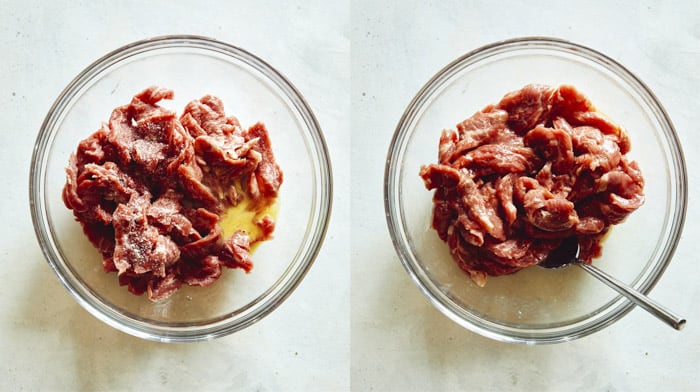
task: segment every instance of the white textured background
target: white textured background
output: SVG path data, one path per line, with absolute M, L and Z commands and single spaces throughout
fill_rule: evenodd
M 0 241 L 0 280 L 4 286 L 0 296 L 0 391 L 39 390 L 86 391 L 98 390 L 257 391 L 349 390 L 349 282 L 350 249 L 349 208 L 350 68 L 349 13 L 347 4 L 332 5 L 322 1 L 298 5 L 291 2 L 251 1 L 243 3 L 194 1 L 0 1 L 0 162 L 3 193 Z M 48 267 L 35 240 L 28 205 L 28 175 L 33 144 L 45 114 L 62 89 L 87 65 L 113 49 L 139 39 L 168 34 L 195 34 L 209 36 L 245 48 L 275 66 L 306 97 L 325 132 L 334 165 L 336 194 L 333 215 L 325 246 L 302 284 L 275 312 L 245 330 L 217 340 L 193 344 L 162 344 L 144 341 L 116 331 L 85 312 L 63 288 Z
M 0 278 L 5 286 L 0 297 L 0 390 L 177 390 L 310 391 L 549 390 L 553 391 L 700 390 L 700 307 L 698 219 L 700 140 L 696 135 L 700 117 L 700 2 L 679 1 L 668 7 L 653 1 L 536 2 L 408 1 L 273 2 L 71 1 L 0 1 L 0 179 L 4 188 L 0 233 Z M 651 295 L 689 318 L 688 326 L 679 334 L 638 309 L 605 330 L 572 343 L 535 347 L 497 343 L 462 329 L 433 308 L 412 283 L 394 253 L 385 224 L 382 194 L 384 162 L 390 138 L 406 105 L 429 77 L 458 56 L 493 41 L 524 35 L 551 35 L 594 47 L 626 65 L 653 89 L 673 119 L 683 145 L 688 165 L 690 194 L 686 227 L 676 257 Z M 277 67 L 307 98 L 325 132 L 334 165 L 335 195 L 332 223 L 322 252 L 303 283 L 279 309 L 249 329 L 215 341 L 184 345 L 146 342 L 111 329 L 85 312 L 60 285 L 44 261 L 35 239 L 28 207 L 28 174 L 32 145 L 45 114 L 64 86 L 84 67 L 107 52 L 134 40 L 174 33 L 207 35 L 248 49 Z
M 661 6 L 662 2 L 604 1 L 575 2 L 557 1 L 463 1 L 459 0 L 392 2 L 353 0 L 351 17 L 352 69 L 352 248 L 352 389 L 359 391 L 449 391 L 472 390 L 497 391 L 700 391 L 700 275 L 699 248 L 700 185 L 698 179 L 700 141 L 697 128 L 700 121 L 700 1 L 675 1 L 672 6 Z M 673 262 L 652 292 L 652 297 L 688 318 L 687 326 L 680 334 L 638 308 L 604 331 L 567 344 L 532 347 L 499 343 L 464 330 L 437 311 L 413 284 L 394 252 L 389 236 L 378 231 L 385 225 L 382 194 L 384 165 L 390 139 L 405 107 L 432 75 L 459 56 L 485 44 L 508 38 L 534 35 L 554 36 L 590 46 L 623 63 L 649 85 L 669 112 L 683 144 L 689 172 L 690 196 L 686 227 Z

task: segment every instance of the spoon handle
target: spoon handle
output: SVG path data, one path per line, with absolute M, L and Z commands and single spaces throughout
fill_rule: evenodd
M 597 268 L 591 265 L 577 262 L 575 263 L 592 275 L 630 300 L 677 330 L 681 330 L 687 321 L 643 294 Z

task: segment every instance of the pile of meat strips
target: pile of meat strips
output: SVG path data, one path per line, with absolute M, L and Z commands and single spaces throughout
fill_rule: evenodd
M 456 262 L 480 286 L 484 286 L 487 277 L 508 274 L 539 263 L 566 238 L 577 235 L 581 249 L 580 257 L 587 262 L 601 254 L 601 240 L 611 226 L 620 223 L 644 202 L 644 181 L 638 165 L 625 157 L 631 147 L 629 137 L 625 130 L 596 110 L 589 100 L 573 87 L 564 85 L 557 88 L 541 85 L 528 85 L 522 89 L 505 95 L 497 105 L 490 105 L 457 125 L 457 130 L 443 130 L 439 143 L 439 163 L 423 166 L 419 172 L 428 189 L 435 189 L 432 225 L 441 239 L 447 243 Z
M 105 271 L 118 273 L 119 282 L 136 295 L 145 293 L 154 301 L 169 297 L 183 284 L 205 286 L 212 284 L 221 276 L 222 267 L 241 268 L 247 272 L 253 268 L 249 253 L 251 242 L 247 233 L 240 231 L 225 239 L 218 221 L 226 209 L 237 204 L 245 197 L 252 199 L 254 207 L 261 208 L 275 200 L 283 178 L 282 173 L 274 158 L 266 127 L 260 123 L 244 130 L 235 117 L 225 115 L 222 101 L 210 95 L 188 103 L 180 117 L 156 104 L 160 101 L 173 98 L 173 90 L 151 87 L 136 95 L 129 104 L 114 109 L 107 124 L 79 144 L 67 167 L 67 181 L 63 190 L 64 203 L 74 214 L 89 239 L 101 253 Z M 274 230 L 272 217 L 266 216 L 256 223 L 264 233 L 262 240 L 269 238 Z

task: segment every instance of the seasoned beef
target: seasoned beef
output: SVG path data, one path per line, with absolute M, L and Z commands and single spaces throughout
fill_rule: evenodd
M 554 100 L 556 99 L 558 90 L 547 86 L 534 84 L 525 86 L 520 90 L 506 94 L 498 104 L 496 108 L 506 111 L 508 114 L 507 124 L 512 131 L 519 135 L 533 128 L 539 124 L 543 124 L 550 116 Z
M 427 189 L 434 190 L 432 226 L 440 238 L 447 243 L 456 262 L 478 285 L 483 286 L 488 276 L 508 274 L 539 263 L 567 237 L 577 236 L 581 247 L 580 256 L 588 263 L 602 251 L 601 241 L 612 225 L 618 224 L 644 203 L 644 181 L 637 163 L 627 159 L 631 141 L 626 131 L 596 110 L 589 100 L 572 86 L 558 86 L 529 85 L 519 90 L 506 94 L 497 105 L 490 105 L 457 125 L 455 130 L 443 130 L 439 140 L 438 163 L 421 166 L 420 174 Z
M 222 267 L 241 268 L 248 273 L 252 268 L 249 233 L 237 231 L 225 239 L 220 224 L 221 213 L 247 199 L 251 200 L 250 207 L 260 211 L 274 202 L 284 177 L 276 162 L 267 130 L 261 122 L 245 130 L 234 116 L 226 116 L 221 99 L 208 95 L 187 104 L 181 116 L 158 105 L 162 99 L 173 99 L 174 91 L 152 86 L 134 96 L 130 103 L 114 109 L 107 124 L 79 143 L 77 150 L 70 157 L 66 171 L 67 178 L 62 195 L 64 202 L 81 224 L 88 238 L 101 254 L 105 271 L 117 272 L 120 284 L 128 287 L 129 291 L 138 295 L 146 293 L 152 301 L 170 297 L 182 284 L 204 286 L 212 284 L 221 276 Z M 270 239 L 275 226 L 272 217 L 266 215 L 253 222 L 263 233 L 254 242 Z

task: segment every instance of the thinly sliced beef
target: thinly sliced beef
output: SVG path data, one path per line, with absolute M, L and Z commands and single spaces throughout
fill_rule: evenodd
M 486 200 L 471 176 L 463 175 L 457 187 L 459 193 L 463 204 L 466 208 L 468 214 L 471 219 L 479 224 L 485 232 L 498 239 L 504 239 L 503 225 L 502 221 L 496 212 L 488 205 Z
M 539 159 L 531 148 L 520 145 L 505 144 L 486 144 L 478 147 L 466 153 L 455 161 L 452 166 L 460 168 L 467 168 L 474 172 L 477 176 L 481 177 L 494 174 L 521 173 L 529 172 L 534 169 L 539 162 Z
M 215 228 L 205 236 L 194 241 L 187 243 L 180 248 L 184 256 L 189 259 L 200 259 L 205 256 L 211 254 L 216 254 L 219 249 L 220 251 L 222 244 L 222 232 L 217 225 Z
M 218 256 L 211 255 L 207 255 L 197 260 L 188 260 L 182 263 L 180 273 L 181 274 L 183 283 L 193 286 L 208 286 L 214 283 L 222 275 L 222 263 Z
M 575 231 L 580 234 L 597 234 L 603 231 L 606 226 L 606 224 L 604 220 L 600 218 L 592 216 L 586 216 L 586 217 L 579 219 L 579 221 L 575 228 Z
M 182 118 L 188 117 L 192 120 L 181 120 L 194 139 L 202 135 L 202 131 L 208 135 L 214 135 L 233 134 L 241 132 L 240 124 L 236 117 L 232 116 L 226 116 L 224 111 L 223 102 L 218 98 L 210 95 L 206 95 L 200 99 L 189 102 L 185 107 Z
M 156 276 L 164 277 L 166 268 L 174 264 L 180 258 L 180 248 L 168 237 L 160 234 L 156 227 L 149 225 L 146 213 L 150 205 L 150 194 L 133 195 L 127 204 L 119 204 L 113 215 L 113 225 L 115 232 L 115 246 L 113 261 L 120 275 L 128 271 L 138 275 L 151 272 Z
M 501 205 L 505 222 L 511 227 L 516 220 L 518 211 L 513 201 L 513 188 L 515 184 L 516 176 L 513 174 L 509 174 L 497 179 L 495 184 L 497 196 Z
M 182 214 L 181 196 L 170 190 L 161 196 L 154 202 L 148 208 L 146 212 L 149 224 L 158 228 L 160 233 L 169 236 L 179 245 L 187 244 L 188 242 L 198 240 L 201 236 L 195 229 L 192 223 L 186 216 Z
M 567 230 L 578 224 L 579 219 L 573 203 L 563 198 L 555 196 L 547 189 L 541 188 L 531 190 L 526 193 L 523 203 L 523 208 L 527 222 L 542 230 L 552 232 L 557 232 Z
M 481 246 L 484 242 L 484 238 L 486 233 L 482 225 L 470 218 L 467 213 L 462 213 L 457 215 L 456 227 L 460 236 L 461 236 L 463 241 L 475 246 Z M 449 226 L 446 234 L 449 235 Z M 454 227 L 450 226 L 454 229 Z
M 604 135 L 599 129 L 588 126 L 581 126 L 573 129 L 572 136 L 573 147 L 576 154 L 575 161 L 576 169 L 575 173 L 579 174 L 586 170 L 592 172 L 608 172 L 614 169 L 619 163 L 622 155 L 618 144 L 614 138 Z
M 548 128 L 541 126 L 537 126 L 526 134 L 523 139 L 525 145 L 534 149 L 540 157 L 551 163 L 551 167 L 554 173 L 560 174 L 563 173 L 569 173 L 571 168 L 574 163 L 574 155 L 571 134 L 565 130 Z
M 145 192 L 145 186 L 121 170 L 117 165 L 112 162 L 107 162 L 102 165 L 92 164 L 87 164 L 83 166 L 81 173 L 77 180 L 78 184 L 77 190 L 79 194 L 83 195 L 83 200 L 88 198 L 97 200 L 101 199 L 122 204 L 128 202 L 132 195 Z
M 135 95 L 129 104 L 114 109 L 107 124 L 79 143 L 77 150 L 70 158 L 66 170 L 66 182 L 62 194 L 64 203 L 73 213 L 89 239 L 102 255 L 104 271 L 118 273 L 119 282 L 135 294 L 147 293 L 151 301 L 169 297 L 183 284 L 202 286 L 210 285 L 220 277 L 223 267 L 251 270 L 250 239 L 247 233 L 238 231 L 229 238 L 224 238 L 219 222 L 222 212 L 248 198 L 261 212 L 253 221 L 263 232 L 255 241 L 271 239 L 276 224 L 270 215 L 263 215 L 264 207 L 275 201 L 284 176 L 275 159 L 267 130 L 261 122 L 244 131 L 236 118 L 225 114 L 222 101 L 216 97 L 208 95 L 187 104 L 181 117 L 158 104 L 161 100 L 173 98 L 173 90 L 151 87 Z
M 178 276 L 177 271 L 172 271 L 163 277 L 154 277 L 147 282 L 147 289 L 148 297 L 155 301 L 161 300 L 169 297 L 177 291 L 183 285 L 183 280 Z
M 253 265 L 250 256 L 250 240 L 248 235 L 243 232 L 239 231 L 225 240 L 219 256 L 221 258 L 224 265 L 231 268 L 241 268 L 246 271 L 250 271 Z
M 506 94 L 498 104 L 498 108 L 508 113 L 508 125 L 510 130 L 520 135 L 540 124 L 544 124 L 550 114 L 555 96 L 558 90 L 545 85 L 527 85 L 523 89 Z
M 201 180 L 203 177 L 201 170 L 198 165 L 180 165 L 177 174 L 179 184 L 183 193 L 196 202 L 199 203 L 208 209 L 216 212 L 220 212 L 224 209 L 223 205 L 212 192 L 210 188 L 205 185 Z
M 78 168 L 76 154 L 71 154 L 69 160 L 68 165 L 66 168 L 66 183 L 62 191 L 62 198 L 65 205 L 70 209 L 74 211 L 74 214 L 79 214 L 86 210 L 86 204 L 78 194 L 77 188 L 78 184 L 77 178 L 79 169 Z
M 430 190 L 440 188 L 456 188 L 460 182 L 462 176 L 458 170 L 448 165 L 443 165 L 431 164 L 421 168 L 420 174 L 424 181 L 426 186 Z
M 443 130 L 439 139 L 438 164 L 424 165 L 419 172 L 427 189 L 434 190 L 432 225 L 440 238 L 447 243 L 456 262 L 478 285 L 483 286 L 488 276 L 508 274 L 539 263 L 567 237 L 577 236 L 581 247 L 580 256 L 587 262 L 601 253 L 600 242 L 612 225 L 620 223 L 644 202 L 644 181 L 636 162 L 628 161 L 625 154 L 630 150 L 629 136 L 625 130 L 597 111 L 586 97 L 573 87 L 565 85 L 555 88 L 539 85 L 530 85 L 508 94 L 496 106 L 490 105 L 457 125 L 455 130 Z
M 614 123 L 606 116 L 602 113 L 594 111 L 589 111 L 585 112 L 577 112 L 573 114 L 572 123 L 576 126 L 589 126 L 597 129 L 606 135 L 609 135 L 619 137 L 622 131 L 621 127 Z
M 258 238 L 256 238 L 254 242 L 258 242 L 270 239 L 275 228 L 275 222 L 270 215 L 265 215 L 262 219 L 255 221 L 256 226 L 260 228 L 263 234 Z
M 558 87 L 556 92 L 553 97 L 551 117 L 554 119 L 559 118 L 569 123 L 575 123 L 575 114 L 595 111 L 595 108 L 588 98 L 574 87 L 569 85 L 563 85 Z
M 253 172 L 252 176 L 255 180 L 261 197 L 255 201 L 259 202 L 276 197 L 280 186 L 283 180 L 283 174 L 274 158 L 268 133 L 262 123 L 257 123 L 248 129 L 245 135 L 248 140 L 257 140 L 254 150 L 260 153 L 262 159 Z
M 108 143 L 107 139 L 109 134 L 109 129 L 106 124 L 102 124 L 101 128 L 89 137 L 81 141 L 76 152 L 76 164 L 81 166 L 89 163 L 102 164 L 108 161 L 114 161 L 116 157 L 116 152 L 114 147 Z
M 491 242 L 484 245 L 484 249 L 492 253 L 493 255 L 502 259 L 511 259 L 515 260 L 520 259 L 526 256 L 531 245 L 532 245 L 532 241 L 521 239 L 509 239 L 501 242 Z
M 447 155 L 447 160 L 452 161 L 460 156 L 465 152 L 473 149 L 491 141 L 497 137 L 499 133 L 505 130 L 507 126 L 508 113 L 503 110 L 494 109 L 487 112 L 482 111 L 467 119 L 457 125 L 458 139 Z

